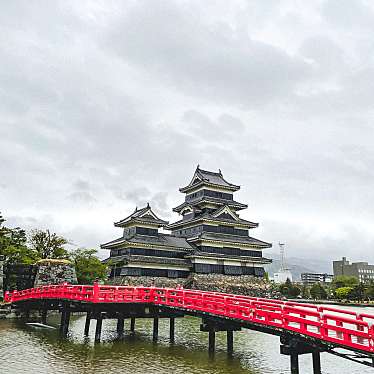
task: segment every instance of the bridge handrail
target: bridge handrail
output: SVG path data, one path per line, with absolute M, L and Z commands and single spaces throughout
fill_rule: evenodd
M 92 303 L 150 303 L 209 313 L 228 318 L 281 328 L 327 341 L 351 348 L 374 353 L 374 315 L 346 310 L 333 307 L 279 300 L 254 297 L 224 293 L 176 288 L 116 286 L 93 284 L 95 285 L 72 285 L 65 283 L 61 285 L 49 285 L 20 291 L 6 292 L 4 298 L 4 302 L 15 303 L 35 299 L 57 299 L 74 300 Z

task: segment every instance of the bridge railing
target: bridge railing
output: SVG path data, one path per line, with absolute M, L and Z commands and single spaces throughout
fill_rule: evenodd
M 358 314 L 352 311 L 329 307 L 321 307 L 316 305 L 291 302 L 286 302 L 279 300 L 264 299 L 241 296 L 237 297 L 233 295 L 222 295 L 202 291 L 157 289 L 155 303 L 162 305 L 171 305 L 193 310 L 199 310 L 227 317 L 278 327 L 357 349 L 374 352 L 374 327 L 372 323 L 374 315 L 364 314 Z M 322 313 L 326 311 L 331 313 Z
M 301 303 L 231 294 L 178 288 L 174 289 L 167 288 L 147 287 L 114 286 L 100 285 L 96 284 L 92 285 L 71 285 L 67 284 L 46 286 L 20 291 L 5 294 L 4 301 L 15 303 L 35 299 L 56 299 L 73 300 L 91 303 L 149 303 L 168 306 L 186 310 L 199 311 L 237 320 L 250 322 L 296 332 L 343 346 L 374 353 L 374 315 L 336 308 L 335 307 Z

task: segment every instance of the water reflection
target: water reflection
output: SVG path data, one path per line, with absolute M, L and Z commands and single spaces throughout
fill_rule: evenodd
M 129 334 L 129 321 L 126 321 L 124 339 L 118 340 L 116 332 L 116 321 L 104 320 L 103 327 L 102 342 L 98 344 L 93 343 L 95 322 L 92 322 L 89 338 L 83 338 L 84 317 L 72 317 L 69 336 L 66 340 L 60 340 L 58 330 L 39 329 L 25 325 L 22 321 L 0 321 L 0 354 L 2 358 L 2 372 L 11 374 L 26 373 L 42 373 L 91 374 L 130 372 L 132 374 L 156 373 L 195 374 L 258 374 L 289 373 L 289 358 L 279 355 L 279 338 L 247 330 L 235 333 L 234 354 L 230 357 L 226 352 L 226 335 L 218 332 L 216 341 L 217 351 L 213 356 L 207 353 L 208 339 L 207 334 L 199 331 L 199 320 L 191 317 L 176 320 L 175 344 L 170 344 L 168 337 L 168 320 L 160 320 L 158 343 L 152 343 L 152 320 L 137 320 L 135 337 Z M 372 369 L 345 361 L 327 354 L 322 354 L 323 373 L 373 373 Z M 300 359 L 303 374 L 312 372 L 310 358 L 306 355 Z M 48 321 L 51 325 L 58 326 L 58 316 L 51 316 Z

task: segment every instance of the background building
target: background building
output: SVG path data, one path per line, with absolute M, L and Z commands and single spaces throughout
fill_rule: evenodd
M 331 283 L 333 279 L 334 276 L 330 274 L 324 273 L 301 273 L 301 280 L 304 285 L 312 285 L 316 283 Z
M 341 259 L 343 260 L 333 261 L 333 268 L 334 276 L 344 275 L 349 276 L 353 276 L 357 278 L 361 282 L 367 282 L 374 281 L 374 265 L 371 265 L 366 262 L 357 262 L 351 263 L 344 257 Z
M 276 273 L 274 273 L 274 275 L 273 279 L 276 284 L 281 284 L 286 282 L 288 278 L 292 283 L 293 277 L 292 279 L 292 274 L 290 270 L 284 270 Z

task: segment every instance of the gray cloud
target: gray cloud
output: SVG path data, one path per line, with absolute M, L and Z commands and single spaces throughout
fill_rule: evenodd
M 72 201 L 78 203 L 83 203 L 87 204 L 96 202 L 97 201 L 92 195 L 92 194 L 86 191 L 77 191 L 72 193 L 67 197 Z
M 143 0 L 137 3 L 119 17 L 103 43 L 125 60 L 156 74 L 167 83 L 189 95 L 198 95 L 204 99 L 213 100 L 219 103 L 229 103 L 248 108 L 270 104 L 275 99 L 282 100 L 310 74 L 310 67 L 301 59 L 296 56 L 292 57 L 280 49 L 253 39 L 246 33 L 221 22 L 206 23 L 185 4 L 182 7 L 171 1 L 149 3 Z
M 290 254 L 305 257 L 317 253 L 329 260 L 339 255 L 374 261 L 373 206 L 373 97 L 374 66 L 372 33 L 374 12 L 371 2 L 323 1 L 296 7 L 294 2 L 238 1 L 229 2 L 136 2 L 102 1 L 85 3 L 72 1 L 38 2 L 13 1 L 2 5 L 0 18 L 0 209 L 12 225 L 47 228 L 67 236 L 75 245 L 95 247 L 121 233 L 111 224 L 149 201 L 162 218 L 172 220 L 178 217 L 170 210 L 183 199 L 177 188 L 189 182 L 197 163 L 206 169 L 222 170 L 226 178 L 243 186 L 236 199 L 249 203 L 249 210 L 242 213 L 244 217 L 262 223 L 252 234 L 268 241 L 287 242 Z

